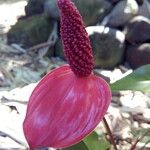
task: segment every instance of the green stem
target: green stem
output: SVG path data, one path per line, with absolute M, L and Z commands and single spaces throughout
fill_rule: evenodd
M 104 116 L 103 121 L 103 122 L 105 126 L 105 128 L 110 138 L 110 140 L 112 144 L 113 145 L 115 150 L 118 150 L 114 139 L 113 136 L 113 135 L 107 122 L 106 118 Z

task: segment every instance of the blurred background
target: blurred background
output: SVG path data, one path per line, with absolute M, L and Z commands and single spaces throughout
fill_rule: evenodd
M 24 118 L 28 99 L 33 89 L 41 78 L 51 70 L 61 65 L 66 63 L 66 62 L 63 52 L 63 48 L 60 36 L 59 12 L 55 0 L 0 0 L 0 150 L 17 149 L 27 149 L 27 145 L 22 130 L 22 122 Z M 127 75 L 136 69 L 142 66 L 150 63 L 150 0 L 73 0 L 73 1 L 79 10 L 85 23 L 86 29 L 89 35 L 91 44 L 93 51 L 95 63 L 95 73 L 103 77 L 107 82 L 112 83 Z M 120 92 L 113 92 L 113 96 L 111 105 L 106 116 L 107 119 L 116 141 L 119 149 L 122 150 L 128 150 L 131 144 L 138 137 L 150 128 L 150 93 L 146 91 L 146 93 L 134 91 L 122 91 Z M 137 145 L 137 149 L 150 150 L 150 131 Z M 99 136 L 104 135 L 106 138 L 106 146 L 109 141 L 103 125 L 100 123 L 96 130 Z M 105 149 L 112 149 L 110 145 L 103 148 Z

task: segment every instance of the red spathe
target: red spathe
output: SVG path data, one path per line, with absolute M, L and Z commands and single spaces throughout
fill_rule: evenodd
M 48 74 L 42 79 L 34 90 L 30 98 L 28 105 L 27 112 L 23 125 L 25 136 L 31 149 L 46 147 L 62 148 L 70 146 L 80 141 L 92 131 L 98 124 L 104 116 L 107 110 L 111 100 L 111 93 L 109 87 L 105 81 L 99 77 L 92 74 L 87 77 L 77 77 L 72 71 L 68 65 L 66 65 L 54 70 Z

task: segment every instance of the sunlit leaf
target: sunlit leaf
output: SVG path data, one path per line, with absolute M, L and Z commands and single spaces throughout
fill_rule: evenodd
M 68 148 L 62 149 L 65 150 L 105 150 L 109 148 L 110 147 L 110 143 L 103 137 L 99 138 L 96 132 L 94 132 L 88 136 L 82 141 L 79 143 Z
M 63 150 L 89 150 L 85 143 L 82 141 L 81 142 L 72 146 L 71 147 L 62 149 Z
M 109 148 L 110 147 L 110 143 L 107 141 L 106 140 L 104 137 L 99 138 L 96 132 L 93 132 L 92 134 L 87 137 L 83 140 L 86 145 L 89 149 L 90 150 L 105 150 Z
M 133 71 L 132 73 L 121 79 L 112 84 L 111 85 L 112 92 L 113 91 L 128 90 L 139 91 L 146 92 L 150 92 L 150 64 L 146 65 L 145 65 Z

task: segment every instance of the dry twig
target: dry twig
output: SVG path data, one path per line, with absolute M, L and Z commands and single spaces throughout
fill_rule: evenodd
M 51 47 L 55 44 L 58 37 L 57 32 L 58 24 L 56 20 L 54 23 L 53 30 L 49 36 L 48 40 L 47 41 L 47 42 L 42 43 L 29 48 L 28 51 L 31 51 L 38 50 L 38 54 L 39 58 L 43 57 L 47 52 L 49 49 Z
M 150 131 L 150 130 L 147 130 L 145 133 L 134 142 L 131 147 L 130 150 L 136 150 L 136 147 L 137 143 L 141 141 Z

